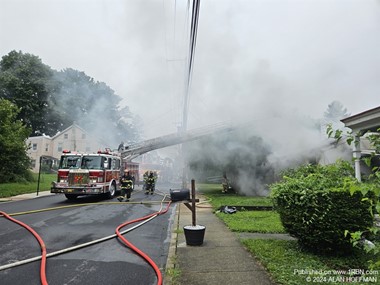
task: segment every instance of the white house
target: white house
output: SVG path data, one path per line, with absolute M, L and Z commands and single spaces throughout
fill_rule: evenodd
M 52 137 L 43 135 L 44 136 L 30 137 L 27 139 L 27 143 L 30 147 L 28 154 L 31 159 L 32 164 L 31 167 L 33 172 L 39 172 L 40 162 L 40 159 L 42 163 L 50 162 L 53 166 L 58 163 L 63 150 L 67 150 L 90 153 L 96 152 L 101 149 L 104 149 L 109 146 L 107 144 L 92 136 L 75 123 L 74 124 Z

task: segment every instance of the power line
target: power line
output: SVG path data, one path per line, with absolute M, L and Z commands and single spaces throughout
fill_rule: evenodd
M 192 5 L 192 16 L 190 32 L 189 53 L 187 74 L 184 98 L 183 114 L 182 127 L 182 131 L 187 131 L 188 110 L 190 90 L 192 75 L 194 60 L 197 34 L 198 24 L 200 5 L 200 0 L 193 0 Z

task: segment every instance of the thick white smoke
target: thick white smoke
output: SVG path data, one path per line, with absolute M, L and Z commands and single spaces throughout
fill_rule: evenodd
M 207 180 L 208 176 L 221 176 L 224 172 L 239 192 L 248 195 L 268 195 L 268 184 L 275 182 L 282 170 L 306 163 L 320 163 L 326 151 L 335 152 L 331 149 L 330 142 L 321 127 L 318 120 L 296 114 L 283 114 L 283 116 L 278 112 L 276 116 L 254 120 L 233 132 L 224 133 L 190 144 L 187 155 L 192 171 L 192 175 L 201 180 Z

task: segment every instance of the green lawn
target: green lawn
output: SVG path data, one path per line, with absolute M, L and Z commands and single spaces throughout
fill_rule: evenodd
M 206 195 L 209 199 L 210 204 L 212 205 L 214 209 L 218 209 L 222 206 L 226 205 L 231 206 L 272 206 L 272 202 L 270 198 L 266 197 L 256 197 L 240 196 L 236 194 L 225 194 L 221 193 L 221 189 L 222 189 L 220 184 L 197 184 L 197 190 Z
M 226 214 L 221 212 L 215 213 L 219 218 L 224 221 L 228 228 L 235 232 L 248 232 L 271 233 L 285 233 L 284 229 L 280 221 L 279 214 L 273 211 L 238 211 L 234 214 Z
M 216 214 L 232 231 L 241 232 L 277 233 L 284 233 L 284 230 L 280 221 L 278 213 L 274 211 L 238 211 L 234 214 L 226 214 L 218 211 L 221 206 L 272 206 L 271 200 L 267 197 L 255 197 L 239 196 L 235 194 L 221 194 L 221 186 L 218 184 L 199 184 L 197 189 L 207 197 L 209 202 L 213 207 Z
M 38 174 L 33 174 L 34 178 L 34 182 L 20 183 L 4 183 L 0 184 L 0 198 L 4 198 L 27 193 L 35 193 L 37 192 L 38 182 Z M 51 183 L 51 182 L 56 180 L 57 177 L 56 174 L 41 174 L 40 179 L 39 191 L 50 191 Z
M 351 269 L 359 269 L 366 270 L 369 257 L 357 253 L 354 255 L 343 257 L 320 256 L 306 252 L 300 249 L 296 241 L 275 240 L 253 239 L 242 240 L 242 242 L 247 248 L 261 263 L 270 273 L 274 279 L 278 284 L 295 285 L 299 285 L 315 283 L 332 284 L 349 284 L 353 283 L 360 284 L 380 284 L 380 271 L 372 271 L 372 273 L 362 276 L 362 278 L 370 278 L 367 280 L 361 279 L 368 282 L 359 282 L 359 279 L 351 279 L 351 282 L 348 282 L 350 277 L 348 271 Z

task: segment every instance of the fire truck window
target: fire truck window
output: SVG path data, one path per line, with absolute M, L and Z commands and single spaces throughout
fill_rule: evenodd
M 65 169 L 75 168 L 79 168 L 80 164 L 80 157 L 74 156 L 65 156 L 61 158 L 60 167 L 60 168 Z
M 103 157 L 102 156 L 101 168 L 104 168 L 102 169 L 107 168 L 108 164 L 106 159 Z
M 80 166 L 84 169 L 100 169 L 101 167 L 101 157 L 97 156 L 84 156 L 82 160 L 82 166 Z
M 102 157 L 102 168 L 106 169 L 110 169 L 111 165 L 110 159 L 106 157 Z
M 79 158 L 72 158 L 74 159 L 69 159 L 69 167 L 79 167 L 79 162 L 80 164 Z
M 119 170 L 120 168 L 120 160 L 119 159 L 115 159 L 115 169 Z
M 116 163 L 115 159 L 112 159 L 112 170 L 116 169 Z

